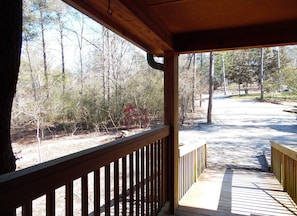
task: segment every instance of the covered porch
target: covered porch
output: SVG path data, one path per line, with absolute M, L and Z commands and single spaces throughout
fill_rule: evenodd
M 225 215 L 272 215 L 277 216 L 284 215 L 296 215 L 297 213 L 296 205 L 290 196 L 284 190 L 282 186 L 275 177 L 273 173 L 263 172 L 258 170 L 236 169 L 229 168 L 225 169 L 206 169 L 199 178 L 199 180 L 192 186 L 188 192 L 180 201 L 175 215 L 191 216 L 198 215 L 216 216 Z
M 15 208 L 22 215 L 38 215 L 35 210 L 39 208 L 48 215 L 155 215 L 159 214 L 194 215 L 233 215 L 234 195 L 247 197 L 249 193 L 258 196 L 254 191 L 263 193 L 279 203 L 269 192 L 280 192 L 286 199 L 279 212 L 287 211 L 293 215 L 297 212 L 291 209 L 292 202 L 269 173 L 263 176 L 259 173 L 243 173 L 232 170 L 226 170 L 221 174 L 208 170 L 199 177 L 206 165 L 206 144 L 202 143 L 190 149 L 179 148 L 178 141 L 178 55 L 183 53 L 291 44 L 297 44 L 297 4 L 296 0 L 274 1 L 230 1 L 164 0 L 129 1 L 113 0 L 102 1 L 88 0 L 65 0 L 71 5 L 148 52 L 150 57 L 159 56 L 164 58 L 164 63 L 156 63 L 152 57 L 150 63 L 155 68 L 164 71 L 164 126 L 147 132 L 67 156 L 17 172 L 5 174 L 0 177 L 0 202 L 6 204 L 0 206 L 1 215 L 9 215 Z M 276 147 L 272 168 L 285 190 L 289 191 L 292 198 L 296 203 L 296 154 L 289 152 L 281 147 Z M 221 212 L 214 208 L 202 211 L 201 204 L 208 199 L 202 197 L 196 207 L 191 204 L 191 193 L 207 188 L 207 184 L 211 184 L 217 182 L 216 193 L 221 190 L 218 207 L 226 210 Z M 249 179 L 256 177 L 256 180 L 237 182 L 235 175 Z M 267 209 L 274 205 L 265 203 Z M 194 184 L 198 177 L 201 181 Z M 255 216 L 263 212 L 254 212 Z M 245 208 L 238 204 L 237 208 Z M 249 191 L 239 191 L 244 188 Z M 251 200 L 257 199 L 251 196 Z M 240 213 L 235 211 L 235 215 Z
M 170 212 L 169 189 L 170 178 L 168 171 L 169 164 L 167 155 L 169 127 L 165 126 L 159 128 L 70 155 L 32 167 L 12 173 L 5 174 L 0 177 L 0 201 L 6 204 L 0 206 L 0 214 L 7 215 L 15 208 L 18 215 L 148 215 L 262 215 L 297 215 L 296 200 L 297 152 L 278 143 L 272 142 L 272 173 L 253 169 L 231 168 L 207 168 L 207 144 L 203 142 L 198 142 L 194 145 L 179 146 L 178 157 L 178 178 L 177 205 L 174 212 Z

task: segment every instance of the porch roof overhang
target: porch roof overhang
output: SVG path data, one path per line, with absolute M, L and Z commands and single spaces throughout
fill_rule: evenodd
M 165 51 L 174 51 L 181 53 L 253 47 L 281 45 L 297 44 L 297 0 L 218 0 L 214 1 L 204 0 L 63 0 L 66 2 L 146 51 L 158 56 L 163 56 Z

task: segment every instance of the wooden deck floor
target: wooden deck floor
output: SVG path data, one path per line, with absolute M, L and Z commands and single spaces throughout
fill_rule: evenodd
M 277 216 L 288 215 L 297 215 L 297 209 L 295 204 L 286 192 L 284 192 L 282 187 L 276 179 L 273 174 L 269 173 L 252 170 L 232 169 L 215 170 L 213 169 L 206 169 L 200 177 L 198 182 L 194 184 L 180 202 L 176 215 L 185 216 L 191 216 L 198 215 L 207 216 L 250 215 L 254 216 L 265 215 L 273 215 Z

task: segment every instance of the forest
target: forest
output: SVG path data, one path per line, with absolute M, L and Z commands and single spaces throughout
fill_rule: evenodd
M 109 30 L 60 1 L 46 0 L 24 0 L 23 37 L 21 63 L 16 95 L 14 100 L 12 118 L 12 131 L 15 136 L 24 136 L 24 132 L 31 132 L 41 138 L 54 134 L 74 134 L 84 132 L 107 132 L 121 129 L 154 127 L 163 122 L 163 72 L 153 69 L 147 64 L 145 52 Z M 297 46 L 284 46 L 215 52 L 211 55 L 207 53 L 184 54 L 179 56 L 179 85 L 180 119 L 182 124 L 187 118 L 187 113 L 196 112 L 195 101 L 201 99 L 201 95 L 208 94 L 210 79 L 210 55 L 213 56 L 213 75 L 214 90 L 226 94 L 249 94 L 253 93 L 276 96 L 280 94 L 295 95 L 297 90 Z M 163 61 L 159 57 L 156 61 Z

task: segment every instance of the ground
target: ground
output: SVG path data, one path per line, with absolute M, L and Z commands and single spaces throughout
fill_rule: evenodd
M 208 155 L 208 166 L 213 167 L 240 167 L 256 169 L 262 169 L 265 164 L 263 164 L 263 152 L 269 160 L 270 154 L 270 140 L 273 140 L 290 145 L 294 147 L 297 139 L 297 127 L 296 114 L 292 113 L 284 112 L 284 110 L 293 109 L 297 104 L 293 103 L 287 104 L 262 103 L 251 99 L 234 99 L 224 96 L 216 95 L 213 104 L 213 124 L 209 125 L 205 124 L 206 120 L 207 98 L 204 100 L 203 104 L 190 127 L 185 127 L 179 131 L 179 143 L 184 144 L 190 144 L 194 143 L 198 140 L 205 139 L 207 143 Z M 13 143 L 13 149 L 18 158 L 17 163 L 17 169 L 20 169 L 37 164 L 41 161 L 45 161 L 105 143 L 114 140 L 119 134 L 114 134 L 92 133 L 93 134 L 71 136 L 42 141 L 39 149 L 37 142 L 27 145 L 17 143 Z M 135 133 L 140 131 L 131 131 L 130 135 Z
M 16 165 L 18 170 L 31 166 L 35 165 L 41 162 L 43 162 L 70 154 L 89 148 L 104 144 L 105 143 L 110 142 L 118 138 L 122 135 L 122 131 L 111 133 L 92 133 L 76 135 L 68 136 L 63 136 L 58 138 L 43 140 L 39 147 L 37 140 L 31 143 L 27 143 L 22 140 L 22 143 L 14 142 L 12 144 L 13 150 L 17 158 Z M 123 131 L 126 132 L 125 136 L 129 136 L 142 131 L 145 129 L 134 129 L 129 131 Z
M 265 169 L 263 161 L 263 153 L 267 156 L 268 162 L 270 162 L 270 139 L 296 148 L 297 132 L 297 127 L 296 114 L 290 113 L 283 111 L 295 108 L 296 103 L 282 103 L 278 104 L 262 102 L 252 99 L 233 99 L 229 97 L 220 95 L 215 95 L 213 103 L 213 124 L 209 125 L 205 124 L 206 120 L 206 114 L 203 115 L 195 121 L 190 129 L 180 131 L 179 136 L 179 140 L 184 144 L 190 144 L 199 139 L 204 139 L 207 141 L 208 167 L 232 167 L 258 169 Z M 207 106 L 207 100 L 204 101 L 202 109 L 205 114 Z

